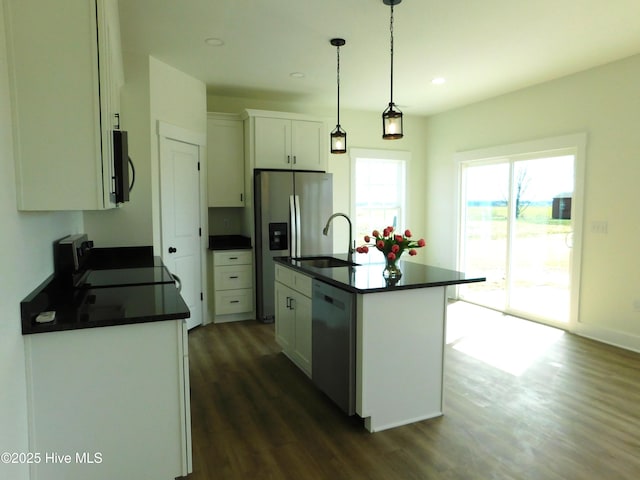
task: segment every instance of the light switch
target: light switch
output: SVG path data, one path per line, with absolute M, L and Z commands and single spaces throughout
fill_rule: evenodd
M 591 224 L 591 231 L 592 233 L 601 234 L 607 234 L 608 232 L 608 222 L 605 220 L 602 220 L 598 221 L 592 221 Z

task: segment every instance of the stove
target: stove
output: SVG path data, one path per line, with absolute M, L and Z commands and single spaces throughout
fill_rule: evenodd
M 157 266 L 155 267 L 121 268 L 114 269 L 88 270 L 81 280 L 77 287 L 80 288 L 103 288 L 117 286 L 125 286 L 148 285 L 171 283 L 175 283 L 174 278 L 164 266 Z

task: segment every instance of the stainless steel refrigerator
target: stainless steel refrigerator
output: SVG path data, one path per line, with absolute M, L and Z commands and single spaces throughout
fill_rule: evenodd
M 258 321 L 272 322 L 275 317 L 274 285 L 275 277 L 275 267 L 272 257 L 281 256 L 298 257 L 308 255 L 332 254 L 333 250 L 331 235 L 325 237 L 321 232 L 332 212 L 332 174 L 319 172 L 256 170 L 254 180 L 256 259 L 256 296 Z

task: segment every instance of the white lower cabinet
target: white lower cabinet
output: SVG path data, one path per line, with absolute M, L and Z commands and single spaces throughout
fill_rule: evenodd
M 183 319 L 37 334 L 25 336 L 28 393 L 29 451 L 40 456 L 30 466 L 30 478 L 34 480 L 106 480 L 132 478 L 174 479 L 192 472 L 187 332 Z
M 253 275 L 253 250 L 224 250 L 213 252 L 213 259 L 214 318 L 215 323 L 242 320 L 254 319 Z
M 300 368 L 310 377 L 311 373 L 312 346 L 312 278 L 280 265 L 276 265 L 275 276 L 276 280 L 275 285 L 275 327 L 276 341 L 282 348 L 284 353 Z

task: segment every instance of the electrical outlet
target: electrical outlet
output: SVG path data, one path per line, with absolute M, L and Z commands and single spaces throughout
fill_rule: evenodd
M 601 221 L 592 221 L 591 224 L 591 231 L 592 233 L 601 234 L 607 234 L 608 232 L 608 223 L 605 219 Z

